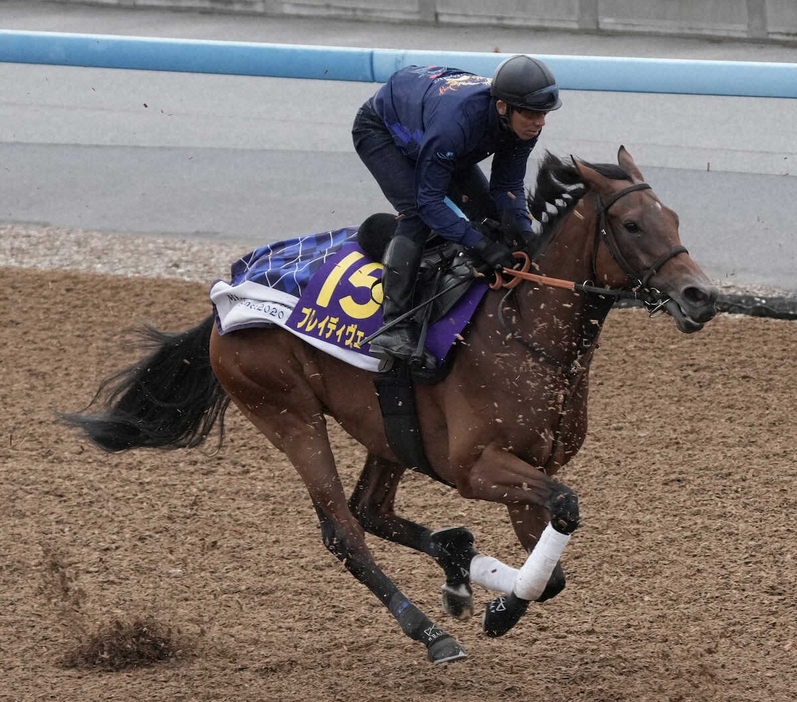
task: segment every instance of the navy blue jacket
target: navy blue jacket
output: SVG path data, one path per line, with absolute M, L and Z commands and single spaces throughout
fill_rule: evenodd
M 444 203 L 454 169 L 472 166 L 493 154 L 489 191 L 500 213 L 510 212 L 523 229 L 530 229 L 524 181 L 529 156 L 537 140 L 522 141 L 501 123 L 490 90 L 490 79 L 452 68 L 410 66 L 396 71 L 375 95 L 372 105 L 390 132 L 396 145 L 416 163 L 416 189 L 418 212 L 429 227 L 446 238 L 473 247 L 482 237 L 474 228 Z

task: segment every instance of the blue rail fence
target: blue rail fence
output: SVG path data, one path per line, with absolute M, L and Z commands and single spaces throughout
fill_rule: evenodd
M 507 54 L 354 48 L 273 44 L 0 30 L 0 61 L 7 62 L 110 68 L 370 82 L 381 83 L 398 68 L 411 64 L 450 65 L 482 75 L 490 75 Z M 797 98 L 797 64 L 789 63 L 719 61 L 549 55 L 537 55 L 552 68 L 562 89 L 651 93 L 668 93 L 776 98 Z

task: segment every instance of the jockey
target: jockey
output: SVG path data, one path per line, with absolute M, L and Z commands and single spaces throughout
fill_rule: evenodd
M 502 61 L 491 80 L 454 68 L 431 66 L 411 66 L 398 70 L 357 112 L 352 131 L 355 150 L 397 212 L 397 227 L 383 257 L 384 322 L 388 324 L 412 308 L 414 288 L 423 248 L 431 232 L 469 248 L 493 268 L 512 267 L 515 262 L 508 247 L 484 235 L 470 222 L 489 220 L 512 221 L 522 229 L 531 230 L 524 183 L 528 159 L 544 125 L 547 113 L 560 107 L 559 90 L 552 73 L 543 62 L 522 54 Z M 416 350 L 418 333 L 408 318 L 379 335 L 371 344 L 372 355 L 408 360 Z M 489 182 L 477 163 L 493 156 Z M 446 196 L 467 216 L 465 220 L 445 203 Z

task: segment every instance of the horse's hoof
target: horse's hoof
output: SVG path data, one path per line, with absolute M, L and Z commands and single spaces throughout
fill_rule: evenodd
M 515 626 L 528 608 L 529 601 L 519 598 L 513 594 L 499 596 L 487 604 L 483 620 L 483 630 L 487 636 L 494 638 L 502 636 Z
M 471 618 L 474 613 L 474 608 L 471 588 L 465 584 L 460 584 L 455 586 L 444 584 L 441 589 L 442 595 L 442 606 L 444 611 L 450 616 L 461 621 L 465 621 Z
M 452 662 L 465 659 L 468 655 L 464 648 L 452 637 L 447 635 L 433 642 L 428 648 L 428 658 L 430 662 L 436 664 Z

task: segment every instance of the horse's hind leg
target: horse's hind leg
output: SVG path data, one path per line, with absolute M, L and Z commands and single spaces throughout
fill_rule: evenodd
M 473 603 L 469 572 L 470 563 L 476 552 L 473 546 L 474 536 L 465 528 L 451 528 L 433 531 L 421 525 L 396 515 L 394 509 L 396 493 L 405 468 L 401 465 L 369 453 L 363 469 L 349 501 L 351 511 L 365 530 L 383 539 L 397 543 L 429 555 L 441 566 L 445 573 L 446 581 L 442 588 L 443 609 L 450 615 L 462 621 L 473 615 Z
M 327 549 L 341 561 L 349 572 L 369 589 L 388 609 L 398 622 L 405 634 L 426 646 L 429 660 L 434 663 L 450 662 L 468 657 L 466 652 L 456 640 L 435 624 L 404 595 L 376 563 L 366 544 L 364 531 L 348 508 L 343 487 L 339 479 L 327 436 L 324 418 L 319 414 L 310 420 L 292 422 L 285 412 L 280 417 L 281 428 L 279 432 L 280 443 L 288 458 L 300 474 L 309 492 L 320 521 L 323 542 Z M 255 425 L 261 424 L 254 418 Z M 293 425 L 289 430 L 287 424 Z
M 467 657 L 467 653 L 457 641 L 434 623 L 403 594 L 386 574 L 378 567 L 364 541 L 364 532 L 349 513 L 348 519 L 333 516 L 335 512 L 328 503 L 322 508 L 318 503 L 314 503 L 319 519 L 323 541 L 328 550 L 339 559 L 354 577 L 369 588 L 388 609 L 398 622 L 405 634 L 426 646 L 429 660 L 434 663 L 453 662 Z
M 396 586 L 378 566 L 365 542 L 365 533 L 349 509 L 329 442 L 325 420 L 320 403 L 306 382 L 302 373 L 283 357 L 270 364 L 264 351 L 250 357 L 257 344 L 245 344 L 246 335 L 231 334 L 226 337 L 213 337 L 211 349 L 215 373 L 235 403 L 249 419 L 272 443 L 283 451 L 303 480 L 319 516 L 324 544 L 345 566 L 350 573 L 374 593 L 396 619 L 405 635 L 426 645 L 429 660 L 437 664 L 468 657 L 459 643 L 426 617 Z M 268 369 L 279 368 L 279 376 L 268 377 Z

